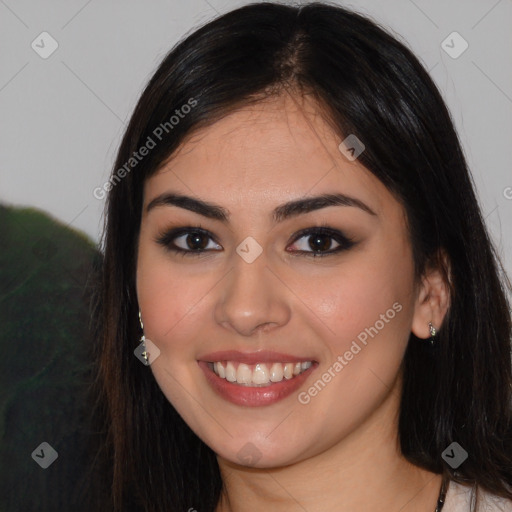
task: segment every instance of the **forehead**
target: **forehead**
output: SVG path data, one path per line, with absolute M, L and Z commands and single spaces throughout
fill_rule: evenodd
M 309 97 L 284 94 L 242 108 L 224 117 L 212 125 L 192 133 L 157 173 L 147 180 L 145 187 L 145 205 L 157 195 L 170 189 L 224 205 L 228 210 L 251 205 L 270 208 L 287 200 L 292 200 L 308 195 L 337 192 L 356 196 L 364 202 L 370 203 L 375 212 L 383 211 L 390 202 L 397 203 L 381 182 L 357 161 L 349 161 L 341 152 L 338 147 L 342 139 L 326 121 L 318 104 Z

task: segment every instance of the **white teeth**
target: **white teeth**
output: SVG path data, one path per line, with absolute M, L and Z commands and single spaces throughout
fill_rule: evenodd
M 236 381 L 240 384 L 250 384 L 252 380 L 252 374 L 251 370 L 248 365 L 244 364 L 245 363 L 240 363 L 237 370 L 236 375 Z
M 275 382 L 279 382 L 283 380 L 283 367 L 281 363 L 274 363 L 271 368 L 270 371 L 270 381 Z
M 267 384 L 269 381 L 269 371 L 266 364 L 257 364 L 254 369 L 252 373 L 252 383 L 257 384 Z
M 241 385 L 257 387 L 266 386 L 283 381 L 283 379 L 289 380 L 305 371 L 312 366 L 312 362 L 308 361 L 293 363 L 281 363 L 277 362 L 273 363 L 271 367 L 264 363 L 258 363 L 252 366 L 244 363 L 238 363 L 231 360 L 226 362 L 215 362 L 210 366 L 217 375 L 221 378 L 225 378 L 227 381 Z
M 237 379 L 236 372 L 235 368 L 232 362 L 228 362 L 226 366 L 225 373 L 226 374 L 225 378 L 230 382 L 236 382 Z
M 222 363 L 220 362 L 217 363 L 217 369 L 216 373 L 222 378 L 226 378 L 226 372 L 224 367 Z M 214 366 L 214 371 L 215 369 L 215 364 Z

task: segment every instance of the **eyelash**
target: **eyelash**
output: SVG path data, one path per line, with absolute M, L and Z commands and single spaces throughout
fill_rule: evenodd
M 310 237 L 316 234 L 324 235 L 335 240 L 340 245 L 336 249 L 321 253 L 310 251 L 302 251 L 298 250 L 293 252 L 313 258 L 329 256 L 336 254 L 349 249 L 355 245 L 354 241 L 339 231 L 324 224 L 320 226 L 314 227 L 304 229 L 295 234 L 292 244 L 304 237 Z M 175 246 L 173 240 L 181 236 L 194 233 L 203 235 L 209 237 L 217 244 L 210 232 L 204 229 L 200 226 L 190 226 L 170 229 L 155 238 L 156 242 L 166 248 L 166 249 L 182 256 L 192 256 L 198 257 L 207 252 L 213 251 L 208 249 L 194 250 L 186 250 Z M 215 250 L 212 252 L 219 252 L 221 251 Z

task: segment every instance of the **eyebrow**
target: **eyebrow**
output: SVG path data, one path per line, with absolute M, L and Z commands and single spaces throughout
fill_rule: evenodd
M 273 210 L 272 215 L 274 222 L 281 222 L 292 217 L 294 217 L 327 207 L 334 206 L 343 206 L 356 207 L 369 214 L 374 216 L 378 216 L 370 207 L 360 200 L 340 193 L 334 194 L 324 194 L 291 201 L 277 207 Z M 161 206 L 176 206 L 191 211 L 208 218 L 226 223 L 229 219 L 230 214 L 227 210 L 219 205 L 177 193 L 168 192 L 160 195 L 155 198 L 147 205 L 146 212 Z

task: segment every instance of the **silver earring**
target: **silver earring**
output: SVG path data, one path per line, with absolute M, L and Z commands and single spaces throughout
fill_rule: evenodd
M 436 335 L 436 329 L 430 321 L 428 324 L 430 332 L 430 338 L 429 340 L 431 345 L 434 345 L 434 339 Z
M 141 355 L 145 362 L 144 364 L 149 365 L 149 356 L 147 352 L 146 345 L 146 341 L 145 336 L 143 330 L 143 324 L 141 316 L 141 312 L 139 309 L 139 320 L 142 331 L 142 335 L 139 341 L 142 343 L 143 351 L 142 349 Z

